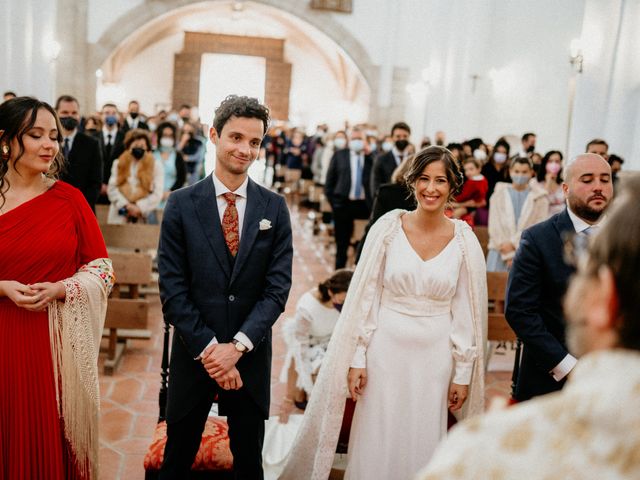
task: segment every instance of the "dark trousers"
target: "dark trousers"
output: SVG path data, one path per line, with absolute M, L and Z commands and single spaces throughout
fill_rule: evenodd
M 230 448 L 234 461 L 234 478 L 240 480 L 263 480 L 262 459 L 262 451 L 265 429 L 265 422 L 263 414 L 244 388 L 237 391 L 226 391 L 219 389 L 219 413 L 226 415 L 229 429 Z M 167 423 L 167 441 L 164 454 L 164 460 L 159 476 L 159 480 L 182 480 L 190 478 L 190 469 L 199 448 L 203 431 L 213 400 L 215 391 L 210 396 L 204 398 L 186 415 L 176 422 Z
M 335 269 L 345 268 L 347 260 L 347 254 L 353 232 L 355 219 L 368 219 L 370 213 L 369 208 L 365 200 L 350 200 L 338 207 L 333 208 L 334 226 L 335 228 L 336 254 Z

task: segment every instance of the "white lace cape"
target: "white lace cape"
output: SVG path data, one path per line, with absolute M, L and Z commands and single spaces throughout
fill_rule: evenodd
M 326 480 L 331 470 L 343 416 L 345 401 L 348 396 L 347 373 L 356 348 L 358 333 L 362 324 L 367 317 L 372 307 L 377 282 L 387 247 L 401 226 L 401 216 L 406 210 L 394 210 L 381 217 L 370 230 L 359 262 L 350 285 L 340 318 L 336 326 L 304 416 L 303 424 L 294 443 L 280 480 Z M 463 222 L 458 222 L 456 233 L 461 245 L 471 290 L 475 344 L 485 346 L 487 335 L 487 305 L 486 264 L 480 245 L 470 227 Z M 462 418 L 484 412 L 484 348 L 477 348 L 478 355 L 474 364 L 468 398 L 461 412 Z

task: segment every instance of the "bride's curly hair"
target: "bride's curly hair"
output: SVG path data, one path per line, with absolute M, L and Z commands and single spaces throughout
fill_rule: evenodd
M 444 147 L 440 146 L 429 146 L 419 151 L 412 160 L 407 172 L 405 174 L 404 179 L 408 188 L 415 194 L 415 185 L 426 167 L 430 164 L 439 161 L 443 162 L 449 186 L 450 186 L 449 201 L 453 200 L 453 197 L 460 193 L 464 180 L 464 176 L 451 151 Z
M 0 147 L 5 145 L 10 146 L 13 140 L 17 140 L 18 151 L 15 157 L 14 165 L 18 163 L 24 152 L 23 136 L 35 125 L 38 111 L 44 109 L 53 115 L 57 126 L 58 134 L 57 142 L 62 143 L 62 128 L 55 111 L 48 103 L 40 101 L 32 97 L 17 97 L 0 103 Z M 0 162 L 0 208 L 5 204 L 5 193 L 10 189 L 10 184 L 6 178 L 6 174 L 9 168 L 9 160 L 2 158 Z M 53 160 L 49 171 L 46 175 L 50 178 L 57 178 L 64 165 L 64 157 L 60 150 Z

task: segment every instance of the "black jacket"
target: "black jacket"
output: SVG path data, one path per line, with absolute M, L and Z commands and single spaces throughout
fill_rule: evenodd
M 332 208 L 340 208 L 345 206 L 349 200 L 349 195 L 351 188 L 351 158 L 349 149 L 343 149 L 334 153 L 329 166 L 325 183 L 325 194 Z M 373 194 L 370 187 L 370 179 L 373 161 L 371 155 L 364 155 L 364 163 L 362 173 L 362 185 L 364 189 L 366 202 L 369 207 L 373 204 Z
M 375 159 L 373 165 L 373 171 L 371 177 L 371 190 L 374 197 L 376 196 L 378 188 L 382 185 L 390 182 L 393 173 L 397 166 L 396 160 L 392 150 L 379 155 Z
M 59 178 L 77 188 L 81 191 L 91 208 L 95 211 L 95 204 L 99 194 L 102 182 L 103 168 L 102 152 L 99 145 L 98 141 L 94 138 L 81 132 L 77 132 L 74 138 L 73 144 L 68 156 L 65 160 L 65 165 Z

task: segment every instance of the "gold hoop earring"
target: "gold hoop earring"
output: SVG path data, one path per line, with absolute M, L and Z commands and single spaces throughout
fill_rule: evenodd
M 1 148 L 2 152 L 1 155 L 3 160 L 7 160 L 9 159 L 10 149 L 8 145 L 4 144 Z

